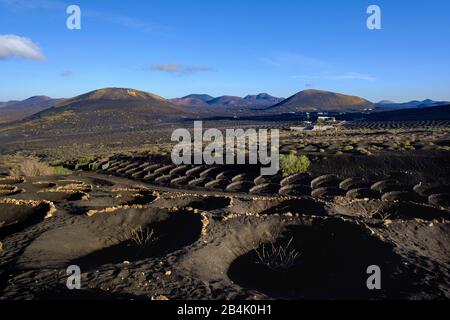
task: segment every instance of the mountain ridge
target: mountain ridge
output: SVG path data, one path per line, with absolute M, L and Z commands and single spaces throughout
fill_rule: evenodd
M 297 93 L 277 104 L 268 108 L 264 109 L 264 111 L 275 113 L 318 112 L 323 111 L 332 112 L 347 112 L 369 110 L 375 107 L 375 104 L 367 100 L 360 97 L 341 94 L 333 92 L 313 89 L 308 89 Z

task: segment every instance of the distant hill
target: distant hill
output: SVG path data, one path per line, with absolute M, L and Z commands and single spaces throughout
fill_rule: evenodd
M 249 102 L 240 97 L 234 96 L 221 96 L 216 98 L 215 98 L 207 102 L 209 106 L 214 106 L 233 107 L 250 107 L 251 105 Z
M 181 98 L 179 98 L 171 99 L 170 101 L 178 105 L 186 106 L 191 107 L 207 107 L 208 103 L 207 102 L 215 98 L 211 96 L 206 94 L 190 94 L 192 95 L 185 96 Z
M 0 103 L 0 122 L 7 122 L 12 121 L 19 120 L 54 106 L 64 101 L 64 99 L 55 99 L 45 96 L 35 96 L 22 101 L 13 101 Z
M 262 94 L 254 95 L 249 95 L 245 97 L 244 96 L 244 100 L 250 103 L 252 107 L 257 108 L 264 108 L 272 106 L 277 104 L 283 101 L 285 99 L 272 96 L 266 93 L 260 93 Z
M 209 95 L 201 94 L 193 94 L 180 98 L 170 100 L 179 105 L 187 106 L 192 107 L 207 107 L 230 108 L 263 108 L 271 106 L 280 102 L 285 99 L 274 97 L 266 93 L 262 93 L 257 95 L 249 95 L 244 98 L 236 96 L 227 96 L 213 97 Z
M 30 130 L 31 128 L 39 131 L 46 130 L 58 130 L 65 131 L 69 130 L 77 132 L 113 130 L 124 130 L 133 129 L 157 123 L 165 123 L 179 120 L 185 117 L 195 117 L 195 113 L 185 107 L 177 105 L 163 98 L 151 93 L 131 89 L 117 88 L 106 88 L 87 93 L 64 101 L 55 106 L 40 112 L 12 125 L 16 129 Z
M 445 105 L 422 108 L 415 108 L 398 110 L 390 111 L 378 112 L 367 115 L 364 116 L 365 120 L 382 121 L 403 121 L 436 120 L 450 120 L 450 104 Z
M 211 100 L 215 98 L 214 97 L 207 94 L 193 94 L 186 96 L 181 99 L 197 99 L 206 102 Z
M 371 102 L 359 97 L 346 95 L 332 92 L 317 90 L 306 90 L 298 93 L 273 106 L 269 107 L 265 111 L 277 114 L 299 112 L 321 112 L 325 111 L 342 112 L 355 112 L 374 108 L 376 106 Z
M 419 108 L 423 108 L 437 106 L 445 105 L 450 104 L 450 102 L 446 101 L 436 101 L 429 99 L 425 99 L 427 100 L 419 101 L 415 100 L 403 103 L 397 103 L 390 101 L 383 100 L 376 104 L 377 109 L 382 110 L 398 110 L 402 109 Z

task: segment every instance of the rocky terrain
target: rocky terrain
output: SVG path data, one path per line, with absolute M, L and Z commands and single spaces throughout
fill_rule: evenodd
M 211 119 L 211 113 L 199 114 L 194 107 L 181 106 L 152 94 L 128 89 L 102 89 L 69 100 L 21 121 L 0 126 L 0 299 L 123 299 L 250 299 L 448 299 L 450 295 L 450 200 L 449 121 L 435 118 L 435 107 L 379 113 L 357 120 L 338 119 L 328 130 L 301 130 L 303 117 L 290 115 Z M 172 130 L 182 127 L 191 128 L 195 118 L 204 119 L 204 128 L 271 128 L 280 130 L 280 154 L 308 157 L 311 165 L 301 173 L 261 176 L 257 165 L 174 165 L 170 159 Z M 81 268 L 81 290 L 67 290 L 67 268 L 73 264 Z M 367 290 L 367 267 L 380 266 L 382 290 Z M 404 120 L 397 120 L 406 114 L 415 116 Z M 362 117 L 365 113 L 354 113 L 351 117 Z
M 385 299 L 394 298 L 411 299 L 450 298 L 449 263 L 449 185 L 441 182 L 420 183 L 409 186 L 391 177 L 376 181 L 362 177 L 314 176 L 310 174 L 298 174 L 286 177 L 262 177 L 250 168 L 229 168 L 194 166 L 176 166 L 167 164 L 159 157 L 115 157 L 90 163 L 72 175 L 35 178 L 15 178 L 4 176 L 0 181 L 1 236 L 2 248 L 0 284 L 1 299 L 218 299 Z M 260 256 L 269 246 L 284 248 L 298 255 L 288 270 L 274 270 L 261 263 Z M 65 286 L 67 266 L 74 264 L 81 266 L 83 291 L 68 291 Z M 383 289 L 378 291 L 366 290 L 367 267 L 374 264 L 380 266 L 383 276 Z

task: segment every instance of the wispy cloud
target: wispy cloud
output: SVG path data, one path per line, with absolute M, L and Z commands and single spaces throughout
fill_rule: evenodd
M 10 9 L 16 10 L 31 9 L 60 9 L 64 7 L 65 3 L 61 1 L 57 0 L 0 0 L 0 5 L 1 5 Z
M 73 71 L 69 69 L 65 69 L 67 70 L 64 70 L 60 72 L 60 76 L 65 77 L 69 77 L 73 75 Z
M 328 66 L 328 63 L 319 59 L 318 59 L 301 54 L 288 52 L 280 52 L 275 54 L 270 57 L 262 58 L 263 62 L 272 66 L 285 68 L 300 67 L 324 67 Z
M 329 80 L 333 81 L 348 80 L 374 81 L 377 81 L 376 77 L 373 76 L 368 74 L 353 72 L 348 72 L 344 73 L 338 73 L 334 74 L 326 73 L 321 74 L 303 75 L 296 75 L 291 77 L 297 80 L 307 81 L 312 80 Z
M 208 67 L 202 66 L 183 66 L 177 63 L 165 63 L 163 64 L 153 64 L 150 69 L 153 71 L 165 72 L 166 73 L 183 75 L 181 74 L 192 74 L 202 72 L 207 72 L 212 70 Z
M 40 61 L 44 61 L 45 57 L 41 49 L 31 40 L 27 38 L 14 35 L 0 35 L 0 59 L 14 58 L 14 57 L 32 60 Z
M 82 13 L 85 17 L 101 20 L 110 23 L 122 26 L 123 27 L 136 30 L 142 32 L 147 33 L 159 31 L 162 27 L 159 25 L 150 23 L 146 21 L 141 20 L 137 18 L 124 15 L 110 13 L 108 12 L 89 10 L 83 10 Z
M 298 53 L 286 52 L 279 52 L 268 58 L 263 58 L 262 62 L 290 73 L 295 72 L 305 72 L 307 74 L 290 76 L 294 79 L 305 81 L 306 83 L 310 83 L 310 81 L 318 81 L 322 80 L 335 81 L 351 80 L 372 81 L 378 80 L 373 76 L 368 74 L 350 71 L 345 71 L 345 68 L 337 66 L 330 62 L 319 59 Z
M 102 21 L 146 33 L 158 31 L 162 28 L 160 25 L 155 24 L 133 17 L 125 15 L 112 13 L 105 11 L 90 10 L 88 6 L 81 6 L 82 17 L 85 17 Z M 35 9 L 44 10 L 62 10 L 74 3 L 71 3 L 59 0 L 0 0 L 0 4 L 11 10 L 37 10 Z
M 370 81 L 374 81 L 377 79 L 371 75 L 353 72 L 348 72 L 344 74 L 340 74 L 331 76 L 327 76 L 326 79 L 331 80 L 359 80 Z

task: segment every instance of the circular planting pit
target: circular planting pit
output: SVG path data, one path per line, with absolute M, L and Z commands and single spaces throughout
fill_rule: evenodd
M 336 187 L 322 187 L 315 189 L 311 192 L 311 196 L 313 197 L 320 198 L 330 198 L 338 196 L 342 196 L 345 195 L 345 191 Z
M 254 187 L 255 185 L 253 182 L 249 181 L 237 181 L 231 183 L 226 187 L 226 191 L 233 192 L 243 192 L 248 193 L 250 189 Z
M 282 177 L 280 176 L 274 175 L 276 176 L 259 176 L 256 178 L 254 180 L 255 185 L 268 184 L 268 183 L 279 184 L 282 179 Z
M 18 262 L 19 268 L 52 268 L 65 267 L 72 264 L 78 265 L 84 270 L 89 270 L 105 264 L 121 264 L 125 261 L 133 261 L 162 256 L 181 249 L 195 242 L 200 238 L 202 229 L 202 218 L 200 214 L 181 211 L 173 213 L 155 208 L 131 207 L 118 207 L 90 213 L 92 217 L 81 219 L 81 216 L 71 224 L 58 229 L 47 231 L 29 245 Z
M 430 195 L 428 198 L 428 203 L 432 205 L 445 208 L 450 209 L 450 194 L 433 194 L 435 195 Z
M 160 164 L 150 164 L 152 165 L 145 166 L 143 169 L 143 171 L 150 173 L 152 173 L 159 168 L 163 166 Z
M 53 182 L 41 181 L 43 182 L 35 182 L 34 181 L 33 186 L 40 189 L 45 189 L 52 188 L 57 186 L 57 184 Z
M 181 176 L 185 174 L 191 167 L 192 166 L 184 165 L 180 165 L 182 166 L 178 166 L 170 171 L 169 174 L 172 175 L 177 175 Z
M 257 174 L 255 173 L 250 172 L 246 172 L 244 173 L 243 173 L 236 175 L 232 178 L 232 182 L 243 181 L 253 181 L 257 176 Z
M 225 179 L 218 179 L 213 181 L 212 181 L 205 184 L 205 187 L 209 189 L 225 190 L 230 183 L 230 181 Z
M 339 184 L 339 188 L 344 189 L 342 190 L 348 191 L 353 189 L 370 188 L 370 186 L 368 182 L 361 178 L 350 178 L 346 179 Z
M 446 194 L 450 193 L 450 186 L 446 185 L 436 184 L 426 184 L 420 183 L 415 186 L 414 186 L 413 190 L 417 193 L 422 196 L 427 197 L 434 194 Z
M 191 207 L 191 208 L 200 210 L 205 211 L 209 211 L 221 209 L 228 207 L 231 203 L 231 198 L 225 197 L 203 197 L 205 198 L 200 198 L 188 203 L 186 207 Z
M 370 189 L 364 188 L 358 188 L 354 189 L 347 190 L 346 197 L 353 199 L 378 199 L 380 198 L 380 194 L 376 191 Z
M 140 170 L 136 172 L 132 174 L 131 173 L 131 178 L 137 179 L 141 179 L 145 177 L 144 176 L 148 174 L 146 173 L 148 172 Z
M 188 170 L 185 175 L 187 176 L 194 177 L 199 177 L 200 173 L 205 170 L 205 167 L 203 166 L 197 166 L 193 168 Z
M 150 173 L 146 175 L 143 178 L 144 181 L 150 182 L 154 182 L 155 180 L 156 179 L 161 176 L 161 174 L 155 173 Z
M 203 171 L 198 175 L 201 177 L 205 177 L 213 179 L 214 178 L 219 174 L 220 174 L 223 169 L 215 167 L 211 168 L 209 168 Z
M 39 199 L 45 200 L 53 202 L 72 201 L 87 200 L 90 196 L 86 193 L 81 191 L 63 190 L 65 189 L 60 190 L 54 189 L 56 190 L 45 190 L 37 192 L 36 196 L 37 195 Z
M 376 298 L 384 295 L 388 291 L 396 290 L 399 285 L 391 274 L 393 263 L 397 264 L 399 260 L 392 250 L 391 246 L 384 243 L 377 238 L 370 236 L 365 228 L 356 224 L 332 219 L 330 220 L 317 220 L 309 224 L 289 225 L 277 239 L 262 239 L 262 244 L 233 261 L 228 270 L 228 276 L 235 284 L 261 292 L 272 298 L 303 299 L 361 299 Z M 383 271 L 382 290 L 368 290 L 366 284 L 368 277 L 366 270 L 370 265 L 378 265 Z
M 414 203 L 402 202 L 398 202 L 391 205 L 385 208 L 379 213 L 374 214 L 372 218 L 380 218 L 380 215 L 385 218 L 394 219 L 403 219 L 407 220 L 414 219 L 421 219 L 430 221 L 436 219 L 443 219 L 450 220 L 450 212 L 446 210 L 439 209 L 431 206 Z
M 0 178 L 0 185 L 9 185 L 20 184 L 25 182 L 25 179 L 21 177 L 15 178 L 17 177 L 7 177 L 3 178 Z
M 166 209 L 175 208 L 191 208 L 200 210 L 205 211 L 209 211 L 221 209 L 228 207 L 231 203 L 231 198 L 227 197 L 220 197 L 208 196 L 204 197 L 196 196 L 177 196 L 175 197 L 162 197 L 155 201 L 154 205 L 160 208 L 168 208 Z
M 88 186 L 87 184 L 82 181 L 76 180 L 58 180 L 57 183 L 58 187 L 73 188 L 83 188 L 84 186 Z
M 175 168 L 177 167 L 174 165 L 167 165 L 165 166 L 164 166 L 160 168 L 155 170 L 154 172 L 155 174 L 159 174 L 163 175 L 168 173 Z
M 280 186 L 281 185 L 277 184 L 268 183 L 266 184 L 257 185 L 249 190 L 249 193 L 254 194 L 266 194 L 270 195 L 274 194 L 278 194 L 279 188 L 280 190 Z
M 125 195 L 125 197 L 129 198 L 129 200 L 126 200 L 121 203 L 121 205 L 130 205 L 128 206 L 137 205 L 146 205 L 151 203 L 155 200 L 157 199 L 157 195 L 156 195 L 149 191 L 140 191 L 137 193 L 129 195 Z M 124 196 L 123 194 L 122 197 Z
M 315 189 L 319 188 L 328 187 L 338 187 L 340 181 L 338 177 L 335 175 L 323 175 L 312 180 L 311 183 L 311 188 Z
M 310 185 L 312 179 L 310 175 L 306 173 L 298 173 L 300 174 L 295 174 L 287 177 L 281 180 L 280 185 L 283 187 L 289 185 L 298 185 L 296 184 L 305 185 Z
M 308 215 L 321 216 L 326 216 L 327 212 L 323 204 L 313 199 L 296 199 L 286 200 L 272 206 L 258 213 L 264 215 L 280 214 L 281 215 L 288 213 L 295 213 Z
M 34 224 L 46 218 L 53 216 L 56 211 L 53 203 L 45 201 L 28 201 L 5 198 L 0 200 L 0 234 L 7 234 L 18 231 L 26 227 Z
M 216 176 L 216 179 L 225 179 L 230 180 L 237 175 L 237 172 L 234 170 L 227 170 L 220 173 Z
M 126 174 L 129 170 L 137 168 L 140 165 L 136 163 L 133 164 L 127 165 L 115 171 L 116 173 L 121 174 Z
M 230 211 L 235 214 L 244 214 L 248 213 L 262 215 L 272 215 L 276 214 L 283 215 L 289 213 L 294 214 L 298 213 L 299 214 L 321 216 L 328 215 L 325 206 L 320 202 L 311 198 L 293 199 L 286 200 L 274 198 L 275 199 L 254 199 L 250 200 L 244 199 L 234 199 L 232 208 L 230 206 Z
M 16 194 L 21 193 L 23 190 L 13 185 L 0 185 L 0 196 L 8 196 Z
M 386 201 L 407 201 L 422 202 L 423 200 L 420 196 L 415 193 L 408 191 L 393 191 L 385 193 L 382 195 L 381 200 Z
M 211 178 L 203 177 L 195 179 L 189 181 L 188 185 L 192 187 L 205 187 L 206 184 L 211 181 Z
M 133 168 L 128 170 L 124 172 L 124 175 L 130 177 L 132 177 L 135 173 L 139 173 L 143 171 L 142 170 L 140 167 L 135 167 Z
M 371 186 L 371 189 L 378 192 L 382 194 L 385 193 L 393 191 L 399 191 L 401 188 L 400 183 L 396 180 L 383 180 L 375 183 Z
M 188 183 L 192 178 L 187 176 L 183 176 L 183 177 L 176 178 L 170 181 L 170 185 L 171 184 L 178 186 L 186 186 Z
M 155 179 L 155 183 L 162 185 L 166 185 L 170 184 L 170 182 L 177 176 L 167 175 L 162 175 L 164 176 L 159 176 L 159 177 Z
M 298 196 L 307 196 L 311 195 L 311 191 L 312 191 L 311 187 L 308 185 L 285 185 L 279 190 L 279 194 L 283 195 Z

